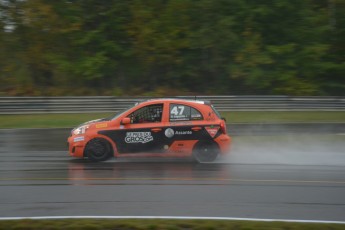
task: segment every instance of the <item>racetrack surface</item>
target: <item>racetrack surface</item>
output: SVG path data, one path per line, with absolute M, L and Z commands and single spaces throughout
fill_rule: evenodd
M 311 164 L 307 165 L 299 164 L 266 164 L 262 160 L 257 163 L 253 161 L 224 159 L 212 164 L 199 164 L 170 160 L 152 160 L 118 161 L 114 159 L 108 162 L 98 163 L 93 163 L 83 160 L 70 158 L 65 151 L 16 151 L 0 151 L 0 217 L 66 216 L 185 216 L 257 218 L 311 220 L 345 221 L 345 168 L 343 164 Z M 247 156 L 252 158 L 255 153 L 255 149 L 245 149 L 245 145 L 234 149 L 233 156 L 249 151 L 254 151 Z M 336 151 L 342 148 L 337 146 Z

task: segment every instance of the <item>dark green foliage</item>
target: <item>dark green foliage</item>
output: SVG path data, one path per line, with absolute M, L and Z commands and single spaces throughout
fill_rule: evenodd
M 151 0 L 69 0 L 58 1 L 38 0 L 9 0 L 0 2 L 0 65 L 0 95 L 134 95 L 163 96 L 180 94 L 247 94 L 324 95 L 345 95 L 345 0 L 321 0 L 280 0 L 274 1 L 244 0 Z

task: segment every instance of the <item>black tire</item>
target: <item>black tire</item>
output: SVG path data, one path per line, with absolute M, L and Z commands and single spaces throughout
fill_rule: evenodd
M 217 144 L 217 143 L 209 141 L 201 141 L 196 144 L 193 150 L 193 156 L 195 160 L 199 163 L 207 163 L 214 162 L 217 158 L 219 154 L 219 148 Z
M 112 155 L 112 149 L 110 144 L 107 140 L 100 138 L 95 138 L 91 140 L 90 140 L 87 144 L 84 151 L 84 156 L 88 157 L 88 159 L 94 162 L 105 161 L 111 157 Z

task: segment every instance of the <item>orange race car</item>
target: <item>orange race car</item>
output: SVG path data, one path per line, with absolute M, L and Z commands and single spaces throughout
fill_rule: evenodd
M 68 139 L 69 147 L 69 154 L 74 157 L 86 157 L 92 161 L 104 161 L 112 157 L 192 157 L 199 162 L 212 162 L 221 154 L 227 153 L 230 147 L 231 139 L 227 134 L 225 122 L 209 101 L 173 99 L 154 99 L 135 104 L 134 106 L 118 114 L 113 117 L 95 120 L 87 122 L 72 130 L 71 135 Z

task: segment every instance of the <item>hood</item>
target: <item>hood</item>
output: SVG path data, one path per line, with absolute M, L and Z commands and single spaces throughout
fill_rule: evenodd
M 111 120 L 108 118 L 99 118 L 101 119 L 97 119 L 89 121 L 88 121 L 78 126 L 79 127 L 85 125 L 92 124 L 98 122 L 107 121 Z
M 91 120 L 83 123 L 74 128 L 73 128 L 71 132 L 72 132 L 76 129 L 80 128 L 82 126 L 91 124 L 104 121 L 108 121 L 111 119 L 109 118 L 101 118 L 99 119 Z

